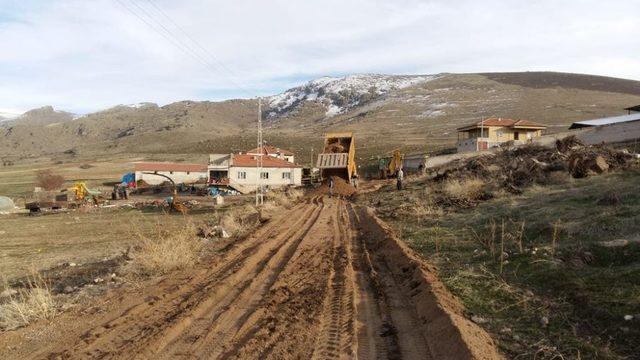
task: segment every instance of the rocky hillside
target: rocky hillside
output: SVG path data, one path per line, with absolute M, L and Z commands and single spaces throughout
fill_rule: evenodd
M 348 130 L 355 132 L 360 156 L 370 156 L 398 147 L 411 151 L 450 147 L 456 142 L 456 127 L 489 116 L 521 118 L 549 124 L 549 132 L 563 130 L 573 121 L 622 114 L 624 107 L 640 104 L 640 82 L 629 80 L 577 74 L 529 72 L 525 73 L 451 74 L 409 76 L 357 75 L 340 78 L 320 78 L 266 99 L 265 123 L 266 139 L 298 152 L 306 158 L 311 146 L 321 141 L 323 131 Z M 183 101 L 161 106 L 150 103 L 120 106 L 79 117 L 47 107 L 28 112 L 15 120 L 0 122 L 0 155 L 14 159 L 66 152 L 75 154 L 176 153 L 238 150 L 253 145 L 257 100 L 229 100 L 220 102 Z
M 62 123 L 70 121 L 76 116 L 72 113 L 56 110 L 51 106 L 45 106 L 28 111 L 14 119 L 8 121 L 14 124 L 38 126 L 46 126 L 51 124 Z
M 325 116 L 330 117 L 347 112 L 355 108 L 366 104 L 390 92 L 408 87 L 434 79 L 437 76 L 391 76 L 368 74 L 354 75 L 340 78 L 330 77 L 325 77 L 310 81 L 302 86 L 290 89 L 282 93 L 268 98 L 270 109 L 267 114 L 268 118 L 275 118 L 288 115 L 295 111 L 305 103 L 312 102 L 322 105 L 326 108 Z

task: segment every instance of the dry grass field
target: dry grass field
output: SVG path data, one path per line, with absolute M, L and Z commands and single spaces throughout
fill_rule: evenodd
M 187 221 L 203 221 L 213 215 L 205 213 L 189 215 L 188 219 L 180 215 L 168 214 L 159 211 L 145 212 L 134 209 L 90 209 L 90 211 L 77 210 L 65 213 L 54 213 L 36 217 L 32 217 L 22 214 L 0 215 L 0 229 L 2 241 L 0 243 L 0 271 L 7 280 L 27 275 L 34 269 L 39 270 L 47 269 L 66 262 L 87 263 L 120 255 L 130 247 L 139 234 L 153 233 L 158 228 L 169 231 L 182 228 Z

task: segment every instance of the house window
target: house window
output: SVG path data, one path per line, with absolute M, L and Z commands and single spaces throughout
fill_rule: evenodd
M 285 172 L 283 173 L 282 174 L 282 179 L 286 179 L 290 180 L 291 178 L 291 172 Z
M 186 174 L 189 175 L 190 173 L 191 172 L 187 171 Z
M 241 171 L 237 173 L 237 177 L 238 179 L 242 179 L 242 180 L 246 179 L 246 173 L 247 172 Z
M 260 176 L 261 179 L 268 179 L 269 177 L 269 173 L 267 172 L 262 172 Z
M 168 172 L 172 175 L 173 173 L 173 171 Z

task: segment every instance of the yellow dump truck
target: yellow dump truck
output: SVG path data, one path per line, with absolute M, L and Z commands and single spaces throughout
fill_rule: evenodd
M 353 184 L 357 177 L 355 159 L 355 140 L 352 132 L 341 132 L 339 133 L 327 133 L 325 136 L 324 148 L 323 152 L 318 155 L 317 167 L 321 170 L 321 178 L 325 179 L 331 176 L 336 176 L 344 179 L 344 180 Z

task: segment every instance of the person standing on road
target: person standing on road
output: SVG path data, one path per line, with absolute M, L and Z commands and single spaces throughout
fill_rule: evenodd
M 403 180 L 404 174 L 402 168 L 399 168 L 397 174 L 397 191 L 402 190 L 403 184 Z
M 330 198 L 333 197 L 334 185 L 335 185 L 334 182 L 333 178 L 329 178 L 329 194 Z

